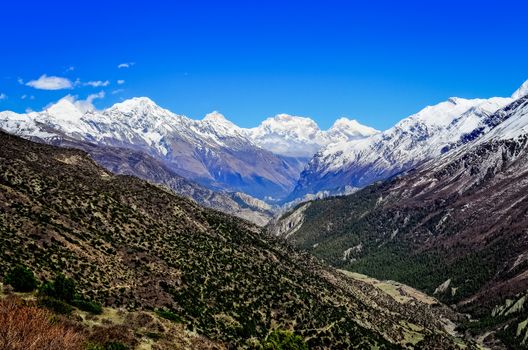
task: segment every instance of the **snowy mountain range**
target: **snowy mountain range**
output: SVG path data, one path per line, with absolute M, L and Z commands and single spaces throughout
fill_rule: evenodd
M 7 111 L 0 113 L 0 128 L 17 135 L 58 145 L 67 141 L 87 142 L 106 147 L 123 148 L 144 153 L 160 161 L 172 171 L 177 174 L 212 189 L 246 193 L 254 197 L 272 202 L 282 199 L 291 192 L 301 171 L 309 159 L 323 146 L 333 142 L 357 139 L 377 133 L 374 129 L 362 125 L 355 121 L 342 118 L 328 131 L 321 131 L 312 119 L 282 114 L 264 121 L 260 126 L 250 129 L 239 128 L 217 112 L 210 113 L 201 120 L 194 120 L 162 108 L 148 98 L 133 98 L 98 112 L 88 103 L 67 96 L 40 112 L 19 114 Z
M 311 160 L 300 176 L 298 183 L 289 198 L 293 200 L 311 194 L 322 192 L 338 194 L 353 188 L 360 188 L 379 180 L 386 179 L 394 175 L 410 169 L 428 160 L 433 159 L 486 133 L 502 121 L 494 113 L 503 107 L 511 103 L 528 92 L 528 82 L 526 82 L 510 97 L 503 98 L 475 99 L 452 98 L 433 106 L 428 106 L 419 112 L 404 119 L 388 130 L 363 139 L 332 143 L 321 149 Z
M 346 193 L 410 169 L 459 147 L 483 135 L 502 122 L 496 111 L 528 93 L 527 81 L 511 97 L 482 99 L 451 98 L 444 102 L 428 107 L 404 119 L 388 130 L 381 132 L 346 118 L 338 119 L 329 130 L 321 130 L 311 118 L 280 114 L 267 119 L 255 128 L 241 128 L 231 122 L 218 112 L 209 113 L 201 120 L 194 120 L 162 108 L 146 97 L 128 99 L 101 111 L 95 110 L 90 103 L 67 96 L 39 112 L 20 114 L 8 111 L 0 113 L 0 127 L 10 133 L 28 138 L 58 145 L 78 145 L 85 143 L 97 145 L 99 149 L 123 149 L 142 153 L 160 163 L 172 173 L 212 190 L 242 193 L 273 204 L 278 204 L 323 193 L 327 195 Z M 98 153 L 99 158 L 117 162 L 116 157 L 102 156 Z M 111 168 L 123 168 L 114 163 Z

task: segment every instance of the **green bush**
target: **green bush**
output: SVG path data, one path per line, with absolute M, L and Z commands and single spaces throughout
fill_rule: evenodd
M 44 281 L 41 285 L 38 290 L 38 294 L 42 296 L 54 297 L 54 295 L 55 295 L 53 282 L 48 281 Z
M 13 287 L 15 291 L 20 292 L 30 292 L 36 289 L 38 283 L 32 271 L 26 267 L 22 265 L 17 265 L 7 274 L 5 278 L 5 282 Z
M 171 311 L 159 309 L 155 311 L 157 315 L 158 315 L 161 317 L 177 323 L 182 323 L 183 321 L 181 317 Z
M 62 274 L 56 276 L 53 284 L 54 288 L 55 297 L 58 299 L 63 300 L 70 303 L 74 300 L 75 294 L 75 283 L 73 279 L 67 277 Z
M 86 300 L 82 299 L 77 299 L 73 300 L 72 305 L 84 311 L 89 312 L 96 315 L 102 314 L 103 310 L 102 305 L 96 302 Z
M 61 300 L 56 299 L 52 297 L 46 296 L 42 296 L 38 298 L 38 304 L 51 310 L 56 313 L 61 314 L 68 315 L 72 313 L 73 309 L 70 305 Z
M 158 340 L 162 338 L 162 335 L 158 333 L 152 332 L 148 332 L 144 334 L 146 335 L 144 336 L 146 336 L 151 339 L 156 340 Z
M 75 283 L 73 279 L 67 277 L 62 274 L 58 274 L 55 278 L 53 282 L 45 281 L 47 282 L 43 283 L 38 292 L 42 295 L 50 297 L 70 303 L 74 300 L 75 294 Z
M 129 348 L 125 345 L 121 343 L 117 342 L 109 342 L 104 345 L 96 344 L 88 344 L 86 348 L 86 350 L 128 350 Z
M 128 347 L 125 345 L 121 343 L 117 342 L 112 342 L 105 344 L 104 350 L 128 350 Z
M 60 274 L 55 277 L 54 281 L 46 281 L 39 287 L 39 296 L 45 300 L 53 300 L 53 303 L 59 302 L 70 304 L 80 309 L 97 315 L 103 313 L 102 305 L 96 302 L 83 299 L 76 296 L 75 287 L 75 281 L 61 274 Z M 59 305 L 50 306 L 51 310 L 55 307 L 66 309 Z
M 263 350 L 308 350 L 308 347 L 301 336 L 297 335 L 290 331 L 280 330 L 274 330 L 263 343 Z

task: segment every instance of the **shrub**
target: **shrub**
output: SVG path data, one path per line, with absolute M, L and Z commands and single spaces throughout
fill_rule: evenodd
M 97 344 L 89 344 L 86 348 L 86 350 L 128 350 L 129 348 L 125 345 L 121 343 L 117 342 L 110 342 L 103 345 Z
M 55 280 L 52 282 L 47 281 L 43 283 L 39 289 L 39 294 L 70 303 L 74 300 L 75 294 L 75 283 L 73 279 L 67 277 L 62 274 L 60 274 L 55 277 Z
M 293 333 L 293 332 L 282 330 L 274 330 L 263 343 L 263 350 L 308 350 L 308 346 L 304 341 L 302 337 Z
M 104 349 L 107 350 L 128 350 L 128 347 L 125 345 L 119 342 L 114 342 L 110 343 L 106 343 Z
M 46 296 L 42 296 L 37 299 L 39 300 L 38 301 L 39 305 L 43 306 L 55 312 L 56 313 L 61 314 L 68 315 L 72 313 L 73 309 L 70 305 L 65 302 L 61 300 L 56 299 L 52 297 Z
M 133 329 L 125 325 L 113 325 L 111 326 L 94 326 L 89 337 L 90 341 L 94 344 L 100 344 L 98 349 L 105 350 L 118 350 L 132 348 L 137 344 Z
M 148 332 L 144 334 L 146 335 L 144 336 L 146 336 L 151 339 L 156 340 L 158 340 L 162 338 L 162 335 L 158 333 L 152 332 Z
M 26 267 L 22 265 L 18 265 L 13 268 L 7 275 L 5 278 L 5 282 L 13 287 L 15 291 L 20 292 L 30 292 L 36 289 L 38 283 L 32 271 Z
M 42 296 L 45 296 L 54 297 L 55 295 L 53 282 L 48 281 L 44 281 L 41 285 L 38 290 L 38 294 Z
M 0 301 L 0 349 L 54 350 L 80 350 L 84 348 L 85 339 L 83 335 L 70 328 L 67 327 L 59 322 L 50 322 L 52 315 L 49 311 L 32 306 L 24 305 L 21 300 L 13 298 L 8 298 Z
M 55 298 L 66 301 L 66 302 L 70 303 L 74 300 L 75 294 L 75 283 L 73 279 L 67 277 L 62 274 L 56 276 L 53 284 L 55 296 Z
M 161 317 L 177 323 L 181 323 L 183 322 L 182 318 L 178 315 L 169 310 L 168 310 L 159 309 L 155 311 L 157 315 L 158 315 Z
M 103 310 L 102 309 L 102 305 L 96 302 L 86 300 L 82 299 L 75 299 L 72 303 L 72 305 L 80 309 L 81 310 L 89 312 L 96 315 L 102 314 Z

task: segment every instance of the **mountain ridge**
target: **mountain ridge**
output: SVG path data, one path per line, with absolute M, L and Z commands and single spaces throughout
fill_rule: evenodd
M 265 132 L 260 133 L 260 137 L 254 140 L 252 135 L 258 132 L 259 128 L 247 129 L 239 128 L 217 112 L 210 113 L 201 120 L 194 120 L 173 113 L 156 105 L 151 99 L 144 97 L 130 99 L 116 104 L 102 111 L 98 111 L 68 95 L 43 111 L 20 114 L 6 111 L 0 113 L 0 127 L 14 134 L 47 142 L 65 137 L 106 146 L 126 148 L 143 152 L 161 161 L 177 174 L 215 190 L 225 190 L 233 192 L 244 192 L 250 195 L 273 203 L 285 196 L 290 192 L 307 157 L 298 157 L 287 154 L 272 153 L 263 146 L 264 140 L 271 136 Z M 358 138 L 364 128 L 356 122 L 341 128 L 343 132 L 332 130 L 334 137 L 346 137 L 345 132 Z M 280 136 L 284 141 L 287 133 L 281 126 L 281 133 L 274 133 L 273 137 Z M 301 117 L 288 117 L 296 122 Z M 359 128 L 358 134 L 354 134 L 354 128 Z M 318 130 L 316 134 L 320 136 L 322 132 Z M 313 142 L 307 139 L 302 142 Z M 322 142 L 318 138 L 315 142 Z M 298 130 L 293 133 L 298 135 Z
M 417 113 L 403 119 L 392 128 L 367 138 L 331 144 L 321 149 L 310 161 L 301 174 L 294 191 L 288 196 L 289 200 L 324 191 L 334 194 L 341 194 L 346 186 L 360 188 L 379 180 L 383 180 L 437 157 L 451 149 L 455 148 L 489 131 L 491 122 L 487 119 L 496 111 L 514 101 L 516 96 L 522 94 L 528 86 L 527 81 L 509 98 L 494 97 L 487 99 L 466 99 L 453 97 L 436 105 L 426 107 Z
M 105 147 L 124 148 L 145 154 L 161 162 L 176 174 L 217 192 L 244 193 L 273 205 L 292 204 L 302 200 L 351 193 L 375 181 L 385 179 L 412 168 L 483 135 L 500 120 L 488 120 L 494 112 L 528 91 L 527 81 L 509 98 L 468 99 L 453 97 L 436 105 L 429 106 L 397 123 L 393 128 L 380 132 L 348 118 L 340 118 L 327 130 L 321 130 L 311 118 L 280 114 L 265 120 L 255 128 L 240 128 L 216 111 L 208 114 L 202 120 L 193 120 L 160 107 L 147 97 L 131 98 L 98 112 L 86 101 L 78 101 L 70 95 L 40 112 L 18 114 L 8 111 L 0 113 L 0 127 L 14 134 L 58 145 L 63 140 L 70 139 L 98 144 Z

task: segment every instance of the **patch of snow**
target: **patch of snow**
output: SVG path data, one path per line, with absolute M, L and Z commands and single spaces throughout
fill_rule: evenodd
M 343 256 L 342 260 L 345 261 L 350 260 L 350 257 L 351 259 L 353 253 L 359 253 L 363 250 L 363 246 L 362 243 L 359 243 L 359 244 L 353 247 L 347 249 L 343 252 Z
M 449 287 L 451 283 L 451 279 L 449 279 L 445 281 L 440 285 L 436 288 L 433 294 L 434 295 L 441 293 L 444 293 Z
M 511 97 L 514 99 L 518 99 L 528 95 L 528 80 L 526 80 L 521 86 L 520 88 L 513 93 Z

